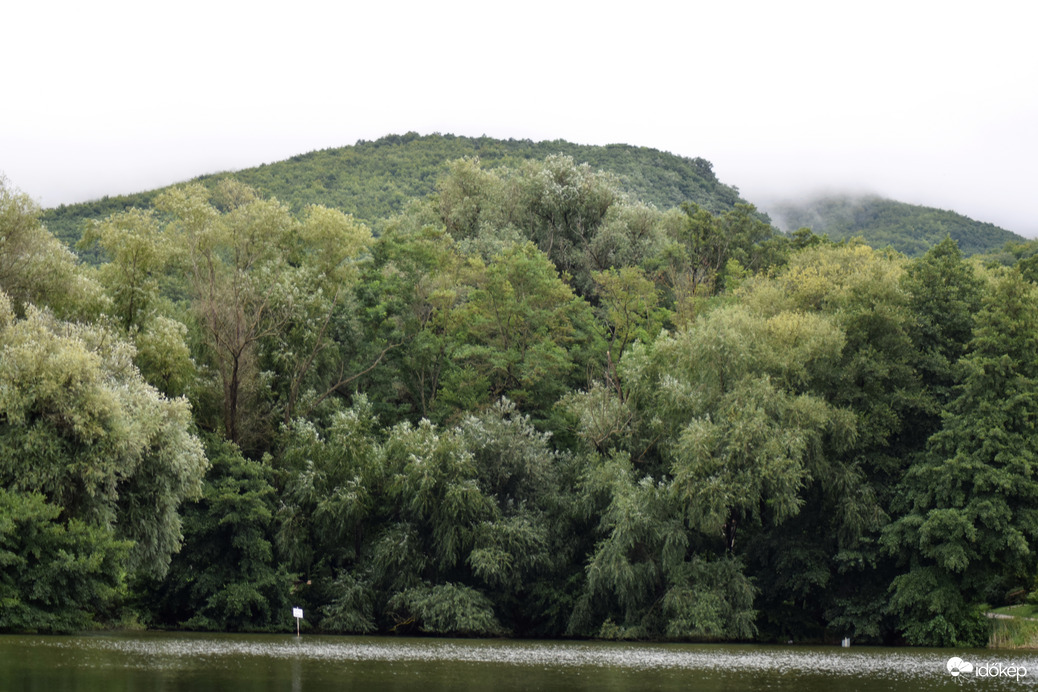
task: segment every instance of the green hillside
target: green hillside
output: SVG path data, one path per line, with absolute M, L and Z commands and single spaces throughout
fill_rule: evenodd
M 309 204 L 321 204 L 353 214 L 357 218 L 371 224 L 401 210 L 406 201 L 434 192 L 436 181 L 446 172 L 449 161 L 467 157 L 478 157 L 487 167 L 516 166 L 527 160 L 543 160 L 546 156 L 560 153 L 570 156 L 578 163 L 588 163 L 592 168 L 616 174 L 626 194 L 664 210 L 691 201 L 716 214 L 730 210 L 742 200 L 736 188 L 720 182 L 713 172 L 711 163 L 701 158 L 690 159 L 648 148 L 618 144 L 603 146 L 578 145 L 561 140 L 539 142 L 435 134 L 426 136 L 409 133 L 295 156 L 287 160 L 230 173 L 202 176 L 196 180 L 211 184 L 230 175 L 268 196 L 274 196 L 297 211 Z M 102 218 L 128 208 L 148 206 L 160 190 L 130 195 L 109 197 L 96 201 L 45 210 L 42 219 L 51 232 L 70 245 L 78 241 L 85 219 Z
M 834 240 L 860 236 L 871 246 L 876 248 L 891 247 L 909 256 L 920 256 L 948 235 L 957 242 L 962 252 L 967 255 L 989 252 L 1002 247 L 1008 242 L 1021 242 L 1023 237 L 989 223 L 979 222 L 954 212 L 900 202 L 871 195 L 862 196 L 828 195 L 801 203 L 790 203 L 772 206 L 768 210 L 783 230 L 790 231 L 803 227 L 811 228 L 816 234 L 826 234 Z
M 287 160 L 238 171 L 201 176 L 195 179 L 210 186 L 231 176 L 268 196 L 276 197 L 296 212 L 311 204 L 320 204 L 349 213 L 372 226 L 400 211 L 408 201 L 433 193 L 451 161 L 477 156 L 485 167 L 518 167 L 528 160 L 540 161 L 553 154 L 562 154 L 616 176 L 626 195 L 664 210 L 690 201 L 715 214 L 727 212 L 743 201 L 736 187 L 718 181 L 708 160 L 683 157 L 649 148 L 620 144 L 601 146 L 581 145 L 559 140 L 538 142 L 435 134 L 424 136 L 411 133 L 293 156 Z M 1021 242 L 1023 237 L 991 224 L 975 221 L 957 213 L 870 196 L 830 195 L 803 202 L 774 205 L 767 210 L 782 229 L 788 232 L 805 226 L 834 240 L 861 236 L 873 248 L 893 247 L 909 256 L 918 256 L 950 235 L 966 255 L 998 251 L 1008 242 Z M 87 219 L 104 218 L 132 207 L 147 208 L 161 189 L 44 210 L 41 220 L 54 235 L 72 247 L 78 240 Z M 88 251 L 86 259 L 96 261 Z

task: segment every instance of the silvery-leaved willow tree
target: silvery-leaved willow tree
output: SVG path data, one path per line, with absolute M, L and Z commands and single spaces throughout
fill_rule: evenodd
M 206 460 L 192 427 L 189 407 L 184 399 L 168 400 L 141 378 L 132 362 L 133 348 L 103 328 L 61 322 L 41 309 L 30 306 L 24 319 L 15 318 L 9 299 L 0 292 L 0 486 L 11 513 L 0 517 L 0 562 L 6 566 L 0 580 L 0 597 L 3 601 L 0 628 L 64 629 L 82 626 L 123 592 L 125 578 L 138 574 L 162 575 L 181 542 L 180 503 L 200 491 Z M 38 514 L 24 516 L 13 510 L 20 502 L 45 503 Z
M 37 221 L 35 207 L 0 182 L 0 255 L 16 254 L 21 262 L 0 262 L 0 418 L 0 630 L 75 630 L 113 616 L 130 577 L 163 574 L 182 540 L 179 507 L 184 499 L 198 494 L 207 462 L 200 443 L 194 435 L 189 406 L 185 399 L 169 399 L 145 382 L 133 364 L 134 348 L 95 316 L 106 304 L 104 295 L 67 252 L 58 254 L 57 273 L 42 281 L 48 258 L 32 253 L 32 237 L 46 248 L 56 241 Z

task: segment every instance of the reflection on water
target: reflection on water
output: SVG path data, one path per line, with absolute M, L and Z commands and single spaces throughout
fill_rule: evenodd
M 896 649 L 591 643 L 587 642 L 520 642 L 504 640 L 456 640 L 295 636 L 206 635 L 147 633 L 141 634 L 64 637 L 0 636 L 0 689 L 34 690 L 306 690 L 377 689 L 381 692 L 398 689 L 507 690 L 611 690 L 666 689 L 747 690 L 769 689 L 826 692 L 837 690 L 894 690 L 902 692 L 968 686 L 972 689 L 1001 689 L 1038 684 L 1038 656 L 1013 652 Z M 959 656 L 978 668 L 992 664 L 1027 669 L 1027 674 L 1018 678 L 984 677 L 966 673 L 953 678 L 946 668 L 950 656 Z

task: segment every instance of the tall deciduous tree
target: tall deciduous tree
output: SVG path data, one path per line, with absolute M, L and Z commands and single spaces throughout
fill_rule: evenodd
M 141 327 L 159 297 L 159 279 L 171 254 L 168 241 L 152 211 L 133 209 L 109 217 L 103 221 L 94 221 L 87 225 L 78 247 L 88 247 L 97 242 L 110 260 L 98 269 L 102 280 L 113 302 L 112 315 L 127 332 Z
M 910 296 L 903 282 L 905 262 L 901 257 L 859 244 L 811 244 L 790 256 L 787 264 L 772 277 L 756 277 L 736 293 L 750 309 L 768 314 L 791 310 L 822 317 L 841 331 L 845 342 L 836 357 L 803 369 L 803 387 L 853 418 L 853 433 L 836 446 L 831 439 L 825 446 L 830 462 L 818 469 L 826 474 L 804 496 L 805 506 L 797 517 L 779 529 L 763 532 L 748 549 L 751 565 L 761 587 L 760 605 L 772 615 L 773 635 L 821 636 L 827 627 L 835 627 L 859 639 L 887 637 L 891 632 L 886 615 L 886 589 L 892 576 L 877 544 L 880 530 L 888 520 L 893 492 L 923 441 L 916 432 L 921 415 L 931 409 L 931 399 L 916 368 L 920 357 L 912 338 L 914 318 L 909 306 Z
M 953 395 L 952 389 L 956 381 L 955 366 L 964 353 L 971 338 L 976 315 L 980 309 L 982 282 L 975 274 L 971 265 L 964 260 L 955 241 L 949 237 L 929 250 L 923 257 L 913 261 L 907 266 L 902 282 L 909 296 L 909 305 L 913 318 L 910 333 L 920 355 L 919 369 L 925 385 L 931 390 L 934 399 L 930 426 L 920 432 L 927 437 L 934 432 L 939 421 L 939 411 L 946 407 Z
M 599 539 L 588 565 L 586 586 L 571 621 L 571 631 L 621 636 L 744 637 L 754 632 L 753 589 L 742 558 L 746 539 L 765 529 L 783 524 L 801 511 L 807 489 L 814 484 L 831 485 L 835 475 L 826 443 L 853 436 L 853 418 L 808 390 L 811 373 L 836 361 L 844 342 L 841 332 L 829 318 L 793 311 L 761 316 L 739 306 L 727 306 L 702 315 L 690 328 L 631 349 L 618 366 L 621 388 L 591 391 L 584 397 L 572 397 L 566 402 L 583 423 L 597 424 L 605 397 L 619 400 L 614 408 L 631 412 L 624 426 L 614 426 L 613 436 L 629 438 L 604 455 L 593 453 L 586 456 L 583 488 L 592 512 L 600 512 Z M 600 439 L 594 431 L 584 439 Z
M 529 242 L 507 249 L 474 275 L 472 289 L 465 304 L 459 307 L 458 331 L 465 344 L 454 355 L 486 389 L 483 400 L 489 402 L 505 395 L 522 407 L 535 402 L 539 405 L 560 398 L 574 374 L 575 355 L 585 348 L 597 346 L 594 321 L 588 304 L 573 294 L 546 256 Z M 472 379 L 464 385 L 472 386 Z
M 588 164 L 576 164 L 571 157 L 563 155 L 547 156 L 543 163 L 528 164 L 519 177 L 522 208 L 519 225 L 560 270 L 573 276 L 579 291 L 585 295 L 590 288 L 590 270 L 605 268 L 592 265 L 590 260 L 593 241 L 612 207 L 619 205 L 624 201 L 617 180 L 609 174 L 593 171 Z
M 222 418 L 224 433 L 232 441 L 239 442 L 242 435 L 243 400 L 257 387 L 256 351 L 260 341 L 275 332 L 288 317 L 274 312 L 270 286 L 276 279 L 290 247 L 293 220 L 287 209 L 273 200 L 262 200 L 250 189 L 229 180 L 220 185 L 216 202 L 226 209 L 224 213 L 210 202 L 210 192 L 198 184 L 173 189 L 158 198 L 156 207 L 174 218 L 171 233 L 183 249 L 196 313 L 203 328 L 208 352 L 219 374 L 222 386 Z
M 401 346 L 387 353 L 388 368 L 373 372 L 362 390 L 372 393 L 371 399 L 382 415 L 391 415 L 394 419 L 401 414 L 436 419 L 453 410 L 452 402 L 441 404 L 444 382 L 453 377 L 459 367 L 454 356 L 459 343 L 455 335 L 458 328 L 457 308 L 468 296 L 472 269 L 457 243 L 424 214 L 427 210 L 414 204 L 407 214 L 388 223 L 372 247 L 373 258 L 357 288 L 359 310 L 376 340 Z M 457 393 L 449 391 L 448 399 Z
M 648 260 L 655 268 L 660 281 L 669 289 L 675 308 L 677 322 L 682 325 L 688 324 L 699 312 L 707 299 L 724 288 L 726 274 L 732 261 L 732 267 L 738 266 L 756 271 L 775 264 L 781 257 L 780 246 L 783 241 L 767 223 L 757 217 L 755 208 L 750 205 L 740 204 L 722 215 L 715 215 L 693 203 L 682 205 L 684 215 L 679 222 L 665 224 L 666 236 L 659 253 Z
M 383 344 L 376 338 L 371 343 L 359 344 L 361 329 L 353 313 L 356 307 L 354 292 L 361 269 L 361 258 L 365 256 L 371 241 L 371 231 L 342 212 L 312 205 L 306 209 L 296 229 L 287 263 L 270 286 L 272 313 L 286 316 L 284 321 L 263 340 L 264 362 L 281 375 L 276 391 L 283 419 L 286 423 L 296 416 L 309 416 L 315 408 L 376 366 L 388 350 L 399 344 Z
M 319 207 L 308 208 L 300 222 L 277 200 L 260 198 L 253 189 L 231 181 L 222 181 L 213 194 L 199 184 L 174 189 L 157 198 L 156 208 L 173 218 L 166 232 L 184 252 L 180 258 L 187 270 L 189 294 L 202 331 L 206 355 L 218 373 L 222 390 L 222 421 L 224 434 L 235 443 L 258 436 L 267 424 L 260 420 L 269 396 L 259 378 L 261 356 L 281 375 L 278 401 L 284 421 L 295 416 L 303 398 L 310 409 L 352 380 L 346 355 L 338 352 L 335 331 L 358 271 L 353 263 L 367 247 L 371 232 L 340 212 Z

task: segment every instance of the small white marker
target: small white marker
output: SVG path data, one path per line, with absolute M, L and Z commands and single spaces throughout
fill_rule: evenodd
M 304 616 L 302 608 L 294 607 L 293 610 L 293 616 L 297 621 L 297 637 L 300 636 L 300 621 Z

